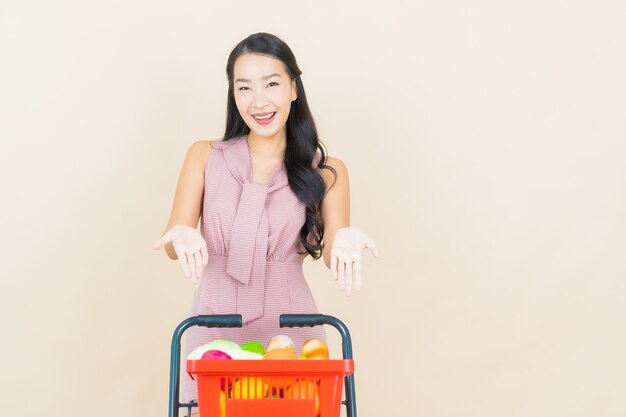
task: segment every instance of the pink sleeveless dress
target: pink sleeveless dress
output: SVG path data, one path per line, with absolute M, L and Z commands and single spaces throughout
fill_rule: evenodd
M 284 162 L 277 168 L 267 185 L 252 181 L 252 167 L 247 135 L 226 141 L 214 143 L 206 169 L 201 231 L 209 251 L 209 263 L 204 270 L 193 297 L 190 316 L 209 314 L 242 314 L 243 328 L 214 328 L 192 327 L 186 331 L 183 352 L 185 358 L 193 349 L 214 339 L 228 339 L 240 344 L 254 339 L 266 346 L 272 337 L 280 334 L 289 335 L 294 341 L 296 352 L 300 351 L 303 342 L 311 338 L 327 339 L 323 327 L 280 328 L 278 322 L 280 313 L 318 313 L 317 308 L 308 285 L 305 280 L 302 267 L 304 249 L 298 236 L 305 221 L 305 206 L 290 189 Z M 185 373 L 183 364 L 181 375 L 181 399 L 185 402 L 198 398 L 196 383 Z

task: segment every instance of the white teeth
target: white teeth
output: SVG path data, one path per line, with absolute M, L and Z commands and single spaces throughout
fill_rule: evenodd
M 272 117 L 275 113 L 270 113 L 272 114 L 269 114 L 265 116 L 262 117 L 252 116 L 259 120 L 266 120 Z

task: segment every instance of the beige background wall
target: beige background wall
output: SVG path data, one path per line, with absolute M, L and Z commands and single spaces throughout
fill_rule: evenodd
M 350 300 L 341 294 L 321 263 L 306 262 L 307 276 L 323 312 L 341 317 L 352 329 L 357 363 L 358 405 L 361 416 L 495 417 L 626 416 L 625 303 L 626 195 L 626 3 L 619 1 L 443 1 L 237 2 L 193 1 L 35 2 L 3 1 L 0 5 L 0 75 L 1 287 L 2 353 L 0 380 L 2 415 L 45 416 L 157 416 L 166 414 L 169 344 L 172 330 L 185 316 L 193 289 L 175 263 L 150 248 L 165 227 L 183 154 L 194 140 L 221 137 L 225 121 L 226 59 L 234 44 L 253 32 L 269 31 L 283 38 L 295 52 L 319 131 L 331 153 L 347 162 L 351 176 L 353 225 L 364 228 L 381 246 L 381 260 L 366 257 L 364 290 Z

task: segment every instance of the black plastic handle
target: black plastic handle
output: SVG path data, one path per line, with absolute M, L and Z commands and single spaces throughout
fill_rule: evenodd
M 279 318 L 279 323 L 280 327 L 311 327 L 325 324 L 325 316 L 321 314 L 282 314 Z
M 242 327 L 242 316 L 239 314 L 228 314 L 226 315 L 201 315 L 195 317 L 197 321 L 195 325 L 207 327 Z

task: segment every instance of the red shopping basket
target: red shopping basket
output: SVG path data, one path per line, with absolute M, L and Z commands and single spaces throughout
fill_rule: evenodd
M 169 417 L 177 417 L 180 406 L 190 410 L 197 405 L 200 417 L 318 417 L 339 417 L 342 404 L 346 405 L 348 417 L 356 417 L 355 395 L 351 341 L 347 327 L 339 320 L 331 316 L 294 314 L 280 316 L 280 327 L 297 327 L 330 324 L 342 334 L 343 360 L 186 360 L 187 372 L 198 381 L 198 403 L 181 404 L 178 400 L 179 395 L 180 359 L 180 338 L 185 329 L 195 324 L 210 327 L 241 327 L 241 315 L 199 316 L 190 318 L 181 323 L 176 330 L 172 342 L 172 354 L 170 372 L 170 388 Z M 342 393 L 345 387 L 345 398 L 342 402 Z

